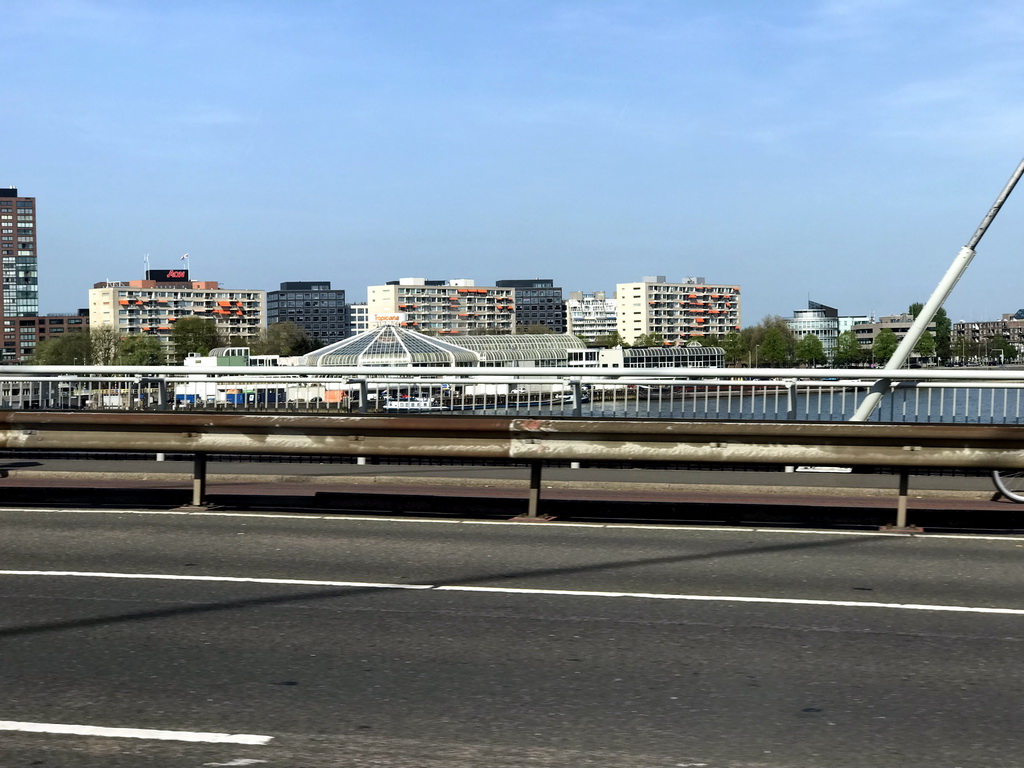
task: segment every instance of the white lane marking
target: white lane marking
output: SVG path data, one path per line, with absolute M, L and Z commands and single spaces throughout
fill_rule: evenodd
M 194 742 L 252 745 L 264 745 L 270 742 L 273 737 L 260 735 L 160 730 L 127 728 L 115 728 L 80 725 L 40 723 L 11 721 L 0 721 L 0 730 L 26 732 L 121 738 L 129 738 Z
M 381 589 L 423 590 L 432 589 L 432 585 L 335 581 L 213 576 L 161 574 L 142 574 L 99 572 L 12 570 L 0 570 L 0 575 L 25 576 L 57 576 L 95 578 L 189 581 L 271 584 L 295 586 L 349 587 Z
M 581 596 L 586 597 L 745 603 L 888 609 L 941 612 L 1024 615 L 1024 609 L 860 601 L 740 596 L 692 595 L 684 594 L 524 588 L 449 585 L 403 584 L 250 578 L 233 577 L 95 572 L 0 570 L 0 575 L 17 576 L 61 576 L 134 580 L 138 579 L 188 581 L 275 584 L 279 585 L 360 587 L 372 589 L 394 589 L 558 596 Z
M 1003 614 L 1012 615 L 1024 615 L 1024 609 L 897 603 L 888 603 L 861 601 L 824 600 L 789 598 L 693 595 L 662 593 L 637 593 L 570 590 L 480 587 L 466 586 L 436 586 L 434 591 L 443 591 L 485 592 L 536 595 L 604 597 L 609 598 L 630 598 L 714 602 L 729 602 L 800 605 L 867 608 L 877 608 L 924 611 Z

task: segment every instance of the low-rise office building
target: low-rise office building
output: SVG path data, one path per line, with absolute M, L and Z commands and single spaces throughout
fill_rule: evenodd
M 66 333 L 86 330 L 89 326 L 88 309 L 81 309 L 75 314 L 54 314 L 0 318 L 3 330 L 3 340 L 0 349 L 0 364 L 14 364 L 23 362 L 34 353 L 38 344 L 49 339 L 57 338 Z
M 282 282 L 278 290 L 267 292 L 267 324 L 290 322 L 302 328 L 317 345 L 322 346 L 346 338 L 346 302 L 345 291 L 341 289 L 332 289 L 329 281 L 315 282 Z
M 496 280 L 496 286 L 500 288 L 513 288 L 515 292 L 515 304 L 516 322 L 521 332 L 532 327 L 542 327 L 554 333 L 566 333 L 566 322 L 565 305 L 562 298 L 562 288 L 554 286 L 551 279 L 534 279 L 532 280 Z

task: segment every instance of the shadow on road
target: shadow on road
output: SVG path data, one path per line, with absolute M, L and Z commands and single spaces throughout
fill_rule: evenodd
M 0 629 L 0 639 L 129 623 L 244 609 L 263 606 L 293 604 L 369 594 L 382 591 L 382 587 L 354 587 L 337 589 L 314 589 L 297 594 L 268 596 L 173 607 L 72 620 L 47 622 Z M 816 549 L 847 547 L 867 542 L 866 538 L 843 536 L 835 539 L 739 548 L 717 552 L 614 561 L 582 565 L 483 574 L 445 582 L 443 586 L 483 586 L 495 581 L 587 573 L 605 572 L 642 566 L 687 563 Z

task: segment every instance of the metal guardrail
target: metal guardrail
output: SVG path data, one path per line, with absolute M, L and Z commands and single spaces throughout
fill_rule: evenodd
M 459 369 L 445 368 L 251 368 L 190 366 L 186 367 L 0 367 L 0 408 L 133 411 L 373 413 L 431 414 L 452 413 L 547 417 L 792 420 L 803 421 L 846 421 L 855 413 L 876 382 L 872 371 L 861 369 L 630 369 L 524 368 Z M 1024 371 L 969 369 L 914 369 L 885 372 L 894 381 L 886 398 L 870 419 L 877 422 L 1024 423 Z
M 537 517 L 544 460 L 743 463 L 795 465 L 892 467 L 904 470 L 915 467 L 944 467 L 1009 470 L 1024 470 L 1024 427 L 1009 425 L 831 423 L 638 420 L 535 419 L 461 416 L 331 416 L 153 413 L 91 413 L 12 411 L 0 413 L 0 450 L 76 450 L 192 453 L 195 457 L 193 505 L 203 505 L 206 480 L 205 456 L 210 453 L 274 454 L 279 453 L 373 456 L 435 456 L 501 459 L 531 464 L 529 516 Z M 901 478 L 900 514 L 905 525 L 906 471 Z

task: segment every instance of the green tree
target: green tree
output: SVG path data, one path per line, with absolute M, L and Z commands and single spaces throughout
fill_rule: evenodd
M 162 365 L 165 361 L 165 355 L 161 343 L 157 337 L 147 334 L 132 334 L 120 339 L 120 343 L 113 363 L 117 365 Z
M 899 340 L 894 331 L 890 328 L 884 328 L 877 335 L 871 349 L 873 355 L 876 361 L 883 363 L 889 360 L 899 345 Z
M 613 348 L 618 346 L 629 347 L 630 345 L 626 343 L 621 335 L 616 330 L 596 337 L 594 344 L 595 346 L 607 348 Z
M 542 323 L 533 323 L 535 324 L 521 325 L 517 325 L 516 330 L 516 334 L 536 335 L 542 335 L 553 334 L 556 332 Z
M 988 346 L 989 354 L 994 362 L 998 357 L 1000 362 L 1007 362 L 1016 360 L 1018 355 L 1017 350 L 1004 335 L 999 335 L 990 338 Z
M 944 308 L 940 307 L 936 312 L 932 320 L 934 327 L 935 350 L 934 355 L 938 360 L 944 364 L 949 362 L 953 355 L 952 344 L 952 323 Z M 915 302 L 909 306 L 909 313 L 916 319 L 924 307 L 923 303 Z
M 665 345 L 664 337 L 659 333 L 645 333 L 636 338 L 632 345 L 634 347 L 660 347 Z
M 758 325 L 744 328 L 740 334 L 746 346 L 748 358 L 751 364 L 764 362 L 770 360 L 764 356 L 764 344 L 769 331 L 774 330 L 775 339 L 771 344 L 778 345 L 780 338 L 785 354 L 780 354 L 777 349 L 775 356 L 784 361 L 789 361 L 793 358 L 796 342 L 795 335 L 784 318 L 776 315 L 767 315 Z
M 940 307 L 937 311 L 934 319 L 935 327 L 936 355 L 939 360 L 944 363 L 948 362 L 952 356 L 952 322 L 948 317 L 945 309 Z
M 936 350 L 936 344 L 934 336 L 930 332 L 925 332 L 915 346 L 913 351 L 918 357 L 927 359 L 934 358 Z
M 791 359 L 789 339 L 780 328 L 773 326 L 767 329 L 759 346 L 759 358 L 760 364 L 770 366 L 781 366 L 787 364 Z
M 170 337 L 173 348 L 173 355 L 174 361 L 180 363 L 189 353 L 208 354 L 210 350 L 221 345 L 221 338 L 213 320 L 196 317 L 184 317 L 177 320 L 173 325 Z
M 111 326 L 101 326 L 94 328 L 90 328 L 88 332 L 92 364 L 97 365 L 112 365 L 117 355 L 121 341 L 115 329 Z
M 266 329 L 262 331 L 258 339 L 248 345 L 252 354 L 262 355 L 300 356 L 317 348 L 316 342 L 312 339 L 304 328 L 292 322 L 270 324 Z
M 953 353 L 960 364 L 974 358 L 978 355 L 979 345 L 968 336 L 962 335 L 958 337 L 953 349 Z
M 817 335 L 812 333 L 806 335 L 797 342 L 795 349 L 795 356 L 797 361 L 806 365 L 812 366 L 826 362 L 826 356 L 823 344 Z
M 742 362 L 746 362 L 748 350 L 741 334 L 736 331 L 730 331 L 718 344 L 724 351 L 727 364 L 736 364 Z
M 843 368 L 850 367 L 854 367 L 862 363 L 864 358 L 864 352 L 854 332 L 849 330 L 839 335 L 836 342 L 833 358 L 833 364 L 837 367 Z
M 40 342 L 36 347 L 29 361 L 32 365 L 88 365 L 92 363 L 92 351 L 90 343 L 90 334 L 88 330 L 67 332 Z

